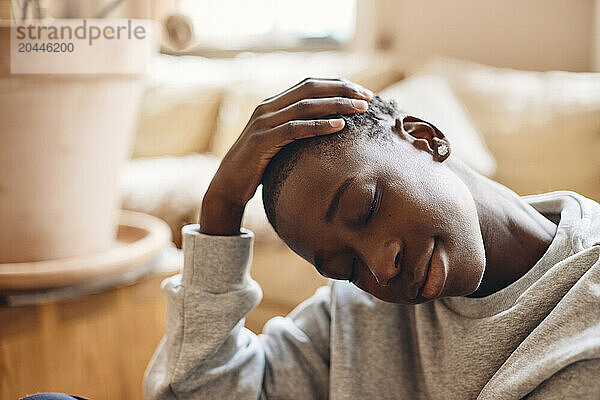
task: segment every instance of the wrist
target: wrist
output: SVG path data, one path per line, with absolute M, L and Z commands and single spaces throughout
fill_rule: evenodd
M 199 222 L 200 226 L 200 232 L 205 234 L 226 236 L 239 235 L 240 233 L 241 222 L 245 206 L 227 200 L 208 191 L 203 199 Z

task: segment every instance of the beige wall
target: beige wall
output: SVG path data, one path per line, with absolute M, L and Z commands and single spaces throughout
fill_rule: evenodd
M 595 40 L 594 20 L 600 21 L 596 7 L 597 0 L 395 0 L 376 0 L 372 3 L 376 34 L 376 42 L 384 46 L 419 57 L 434 53 L 456 57 L 492 65 L 537 70 L 551 70 L 590 71 L 596 66 L 598 57 L 594 52 L 600 45 Z
M 594 32 L 593 55 L 593 62 L 592 66 L 593 71 L 600 72 L 600 0 L 595 0 L 594 21 Z

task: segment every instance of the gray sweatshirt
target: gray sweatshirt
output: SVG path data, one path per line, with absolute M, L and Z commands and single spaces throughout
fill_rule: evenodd
M 452 297 L 414 306 L 386 303 L 344 281 L 331 281 L 287 316 L 274 318 L 267 323 L 261 335 L 256 335 L 244 327 L 244 316 L 261 301 L 261 288 L 248 274 L 252 254 L 253 234 L 247 230 L 238 236 L 211 236 L 198 233 L 198 225 L 183 228 L 185 259 L 183 273 L 165 280 L 162 287 L 168 302 L 166 333 L 146 371 L 144 386 L 147 399 L 475 399 L 600 399 L 600 204 L 572 192 L 555 192 L 522 198 L 549 218 L 559 222 L 556 235 L 543 257 L 523 276 L 508 287 L 484 298 Z

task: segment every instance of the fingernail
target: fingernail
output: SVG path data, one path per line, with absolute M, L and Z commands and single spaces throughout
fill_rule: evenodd
M 364 100 L 360 100 L 352 99 L 351 102 L 354 108 L 355 108 L 360 111 L 366 111 L 368 107 L 368 103 Z
M 344 126 L 345 122 L 343 119 L 330 119 L 329 122 L 330 126 L 334 128 L 340 128 Z
M 374 96 L 374 94 L 371 90 L 364 88 L 363 87 L 362 92 L 363 94 L 371 100 Z

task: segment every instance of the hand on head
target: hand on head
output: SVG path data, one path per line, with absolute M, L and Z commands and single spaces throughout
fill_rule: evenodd
M 234 144 L 225 156 L 204 197 L 200 217 L 201 232 L 209 234 L 228 235 L 238 234 L 245 205 L 251 199 L 260 183 L 264 170 L 273 156 L 286 145 L 296 140 L 313 136 L 326 135 L 341 131 L 344 127 L 344 120 L 333 115 L 359 113 L 365 112 L 373 95 L 370 91 L 356 84 L 340 79 L 325 79 L 307 78 L 291 88 L 262 102 L 255 110 L 245 128 Z

